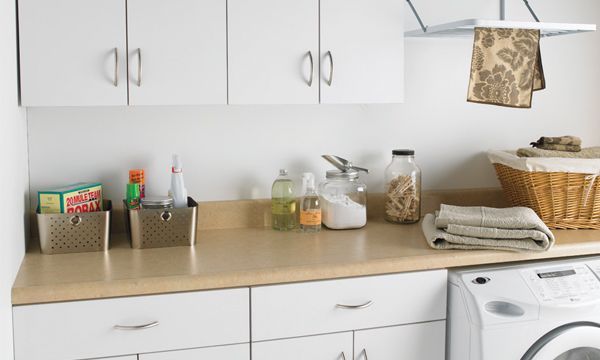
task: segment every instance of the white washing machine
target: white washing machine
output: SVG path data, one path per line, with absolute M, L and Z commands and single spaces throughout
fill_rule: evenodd
M 503 267 L 484 267 L 449 271 L 447 341 L 447 360 L 600 360 L 600 257 L 532 263 Z

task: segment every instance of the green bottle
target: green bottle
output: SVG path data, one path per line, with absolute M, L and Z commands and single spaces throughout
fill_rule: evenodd
M 296 225 L 296 200 L 294 196 L 294 186 L 292 181 L 288 176 L 287 170 L 281 169 L 278 177 L 274 182 L 272 188 L 272 227 L 274 230 L 287 231 L 295 229 Z

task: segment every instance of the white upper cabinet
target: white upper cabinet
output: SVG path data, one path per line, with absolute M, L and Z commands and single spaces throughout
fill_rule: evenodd
M 321 0 L 320 28 L 321 50 L 321 103 L 403 103 L 404 71 L 404 40 L 403 11 L 404 1 L 394 0 Z
M 227 60 L 226 37 L 226 0 L 127 0 L 129 63 L 129 105 L 176 105 L 227 104 Z
M 229 104 L 317 104 L 319 100 L 319 13 L 318 0 L 228 0 L 229 50 Z
M 121 0 L 22 0 L 18 2 L 19 8 L 21 92 L 23 106 L 56 106 L 127 105 L 126 56 L 126 15 L 125 2 Z

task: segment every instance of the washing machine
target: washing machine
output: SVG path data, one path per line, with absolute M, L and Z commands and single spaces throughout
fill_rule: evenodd
M 538 262 L 502 267 L 484 267 L 460 269 L 449 272 L 448 285 L 447 360 L 600 360 L 600 257 Z

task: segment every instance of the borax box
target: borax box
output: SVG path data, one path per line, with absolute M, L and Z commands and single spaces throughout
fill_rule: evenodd
M 102 211 L 102 188 L 101 184 L 95 183 L 77 183 L 60 188 L 46 191 L 39 191 L 38 196 L 40 213 L 80 213 Z

